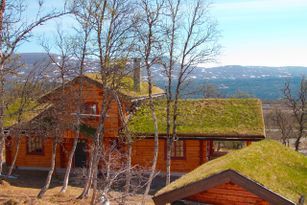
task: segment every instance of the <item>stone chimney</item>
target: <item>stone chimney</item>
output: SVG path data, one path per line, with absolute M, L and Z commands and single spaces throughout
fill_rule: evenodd
M 134 91 L 136 92 L 140 92 L 140 88 L 141 74 L 140 61 L 142 60 L 139 58 L 134 58 L 133 61 L 133 75 Z

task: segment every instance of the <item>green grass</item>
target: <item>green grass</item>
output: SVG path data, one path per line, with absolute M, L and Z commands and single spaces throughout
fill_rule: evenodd
M 21 117 L 21 123 L 29 121 L 34 118 L 42 112 L 51 106 L 50 104 L 38 104 L 38 103 L 34 101 L 30 101 L 24 106 L 24 110 L 23 113 Z M 20 99 L 18 99 L 11 103 L 5 111 L 4 123 L 4 127 L 9 127 L 17 123 L 18 117 L 18 111 L 20 108 Z
M 177 127 L 178 134 L 213 135 L 257 135 L 264 136 L 264 125 L 261 104 L 260 100 L 254 99 L 199 99 L 197 100 L 180 100 L 179 103 L 178 129 Z M 129 123 L 129 128 L 132 132 L 149 134 L 154 132 L 153 127 L 153 122 L 151 116 L 150 110 L 148 105 L 143 105 L 132 118 Z M 156 112 L 158 120 L 159 133 L 162 134 L 166 133 L 166 100 L 156 100 L 155 103 Z
M 160 190 L 156 195 L 159 195 L 187 185 L 228 169 L 232 169 L 253 180 L 263 185 L 267 188 L 295 202 L 297 202 L 301 194 L 307 196 L 307 157 L 291 149 L 286 147 L 278 142 L 271 140 L 264 140 L 262 141 L 253 143 L 253 144 L 245 148 L 228 154 L 224 156 L 204 164 L 191 172 L 183 176 L 169 185 Z
M 120 78 L 121 84 L 120 88 L 121 86 L 120 92 L 125 95 L 131 97 L 144 97 L 148 96 L 148 83 L 143 81 L 140 84 L 140 91 L 135 93 L 133 85 L 134 86 L 133 78 L 131 77 L 126 76 Z M 101 83 L 100 75 L 96 73 L 86 73 L 85 76 L 100 83 Z M 152 91 L 153 94 L 163 94 L 165 93 L 164 90 L 156 86 L 153 86 Z

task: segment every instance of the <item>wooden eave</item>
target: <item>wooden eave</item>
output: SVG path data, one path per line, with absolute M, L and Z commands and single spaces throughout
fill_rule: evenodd
M 124 95 L 131 99 L 132 102 L 139 101 L 141 101 L 149 99 L 149 96 L 132 97 L 130 96 Z M 152 94 L 153 99 L 154 98 L 165 97 L 166 93 L 160 93 L 156 94 Z
M 230 182 L 234 183 L 240 186 L 250 192 L 258 196 L 273 205 L 295 205 L 297 204 L 272 191 L 265 187 L 265 186 L 258 183 L 249 178 L 244 176 L 237 172 L 231 169 L 229 169 L 213 175 L 201 180 L 187 185 L 165 193 L 157 194 L 153 197 L 154 203 L 157 205 L 165 205 L 166 203 L 170 203 L 179 200 L 183 200 L 186 198 L 207 190 L 219 185 Z
M 192 133 L 177 133 L 176 136 L 180 139 L 187 140 L 191 139 L 200 140 L 219 140 L 223 141 L 224 140 L 226 141 L 231 140 L 236 141 L 234 140 L 243 141 L 247 140 L 252 141 L 257 141 L 265 139 L 265 135 L 243 134 L 220 134 Z M 142 137 L 146 139 L 148 138 L 152 138 L 154 137 L 154 133 L 136 133 L 134 134 L 141 138 Z M 159 133 L 159 138 L 164 139 L 162 138 L 167 138 L 167 134 L 165 133 Z

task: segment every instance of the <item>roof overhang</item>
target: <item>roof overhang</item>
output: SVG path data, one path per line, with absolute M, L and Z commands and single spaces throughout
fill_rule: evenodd
M 131 100 L 133 102 L 137 101 L 141 101 L 149 99 L 149 96 L 134 97 L 130 97 L 128 96 Z M 157 94 L 152 94 L 152 98 L 158 98 L 165 97 L 166 95 L 166 93 L 159 93 Z
M 207 190 L 224 183 L 232 182 L 240 186 L 250 192 L 256 195 L 265 200 L 271 204 L 286 205 L 293 205 L 297 204 L 293 202 L 274 192 L 270 190 L 264 186 L 249 178 L 244 176 L 237 172 L 231 169 L 229 169 L 213 175 L 201 180 L 176 189 L 171 191 L 166 192 L 159 194 L 159 191 L 153 198 L 156 205 L 165 205 L 166 203 L 170 203 L 179 200 L 181 200 Z
M 265 139 L 265 137 L 264 135 L 242 134 L 215 134 L 197 133 L 177 133 L 176 135 L 179 139 L 186 140 L 192 139 L 197 140 L 211 140 L 230 141 L 257 141 Z M 150 138 L 154 138 L 154 133 L 135 133 L 135 135 L 141 138 L 146 138 L 144 139 Z M 159 138 L 164 139 L 162 138 L 167 138 L 167 134 L 165 133 L 159 133 Z

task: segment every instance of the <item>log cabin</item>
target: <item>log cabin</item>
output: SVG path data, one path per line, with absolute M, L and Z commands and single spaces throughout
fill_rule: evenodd
M 271 140 L 264 140 L 260 142 L 256 142 L 245 148 L 241 149 L 202 165 L 194 170 L 184 175 L 170 184 L 158 191 L 153 198 L 156 205 L 163 205 L 170 203 L 178 205 L 193 204 L 239 205 L 303 205 L 307 203 L 302 202 L 303 197 L 307 195 L 307 185 L 306 181 L 307 159 L 304 155 L 294 151 L 278 142 Z
M 258 141 L 265 138 L 261 102 L 257 99 L 200 99 L 198 100 L 179 100 L 179 107 L 177 136 L 172 148 L 172 164 L 171 169 L 174 174 L 188 172 L 204 163 L 223 155 L 235 148 L 241 148 L 249 144 L 253 141 Z M 73 125 L 76 108 L 74 97 L 80 88 L 80 82 L 82 82 L 82 124 L 80 137 L 73 162 L 73 168 L 88 166 L 89 152 L 92 140 L 87 131 L 82 132 L 82 130 L 93 129 L 98 126 L 99 114 L 102 104 L 103 92 L 98 74 L 90 73 L 77 77 L 65 84 L 65 95 L 68 99 L 64 106 L 68 114 L 66 121 L 72 124 L 70 129 L 66 129 L 61 142 L 58 146 L 56 157 L 56 168 L 61 171 L 66 167 L 68 160 L 68 154 L 71 150 L 76 133 Z M 128 128 L 134 135 L 132 164 L 146 167 L 150 166 L 153 155 L 154 144 L 153 137 L 153 126 L 147 102 L 148 94 L 148 84 L 140 80 L 140 74 L 139 69 L 133 78 L 128 77 L 123 79 L 125 87 L 119 90 L 121 98 L 123 112 L 129 117 Z M 51 113 L 59 100 L 59 88 L 46 94 L 34 103 L 35 107 L 25 114 L 25 119 L 22 125 L 20 148 L 16 163 L 18 169 L 32 169 L 47 170 L 50 166 L 52 146 L 52 138 L 47 136 L 41 136 L 46 133 L 37 133 L 33 130 L 38 129 L 43 118 Z M 155 105 L 159 122 L 159 158 L 157 168 L 161 173 L 165 171 L 166 136 L 165 131 L 165 100 L 161 99 L 165 94 L 159 87 L 153 86 L 153 97 L 156 98 Z M 105 123 L 104 138 L 104 144 L 108 146 L 113 143 L 119 143 L 118 137 L 122 128 L 118 104 L 113 99 L 109 106 Z M 16 138 L 13 131 L 9 135 L 6 145 L 6 163 L 10 166 L 16 149 Z M 15 119 L 6 119 L 7 128 L 14 128 Z
M 74 126 L 77 109 L 77 98 L 81 99 L 81 124 L 80 131 L 86 130 L 80 133 L 80 136 L 73 161 L 73 167 L 78 168 L 86 166 L 89 160 L 89 152 L 92 141 L 91 135 L 89 137 L 86 128 L 95 128 L 99 122 L 99 115 L 104 95 L 102 87 L 102 81 L 99 74 L 95 73 L 88 73 L 77 77 L 65 83 L 64 90 L 65 96 L 61 95 L 62 87 L 58 87 L 39 98 L 37 102 L 30 102 L 23 114 L 23 120 L 17 127 L 17 120 L 14 114 L 18 109 L 19 100 L 9 106 L 6 114 L 5 123 L 7 139 L 6 142 L 6 164 L 10 166 L 16 151 L 17 143 L 17 131 L 19 132 L 20 140 L 19 152 L 16 163 L 16 167 L 20 169 L 41 170 L 48 170 L 50 166 L 51 160 L 52 145 L 53 137 L 48 136 L 42 129 L 45 119 L 51 116 L 57 118 L 72 128 L 65 130 L 57 149 L 56 158 L 56 168 L 60 171 L 66 167 L 68 160 L 68 155 L 72 149 L 74 137 L 76 136 L 76 130 Z M 118 90 L 124 113 L 128 113 L 130 109 L 148 98 L 148 83 L 140 80 L 140 61 L 134 61 L 133 76 L 125 76 L 120 79 L 121 86 Z M 104 143 L 107 145 L 117 141 L 121 124 L 120 115 L 118 105 L 112 98 L 108 106 L 107 117 L 104 123 Z M 157 86 L 153 86 L 153 98 L 163 97 L 166 93 Z M 65 115 L 61 112 L 55 112 L 55 110 L 64 107 Z M 82 97 L 79 96 L 80 87 L 82 87 Z M 64 104 L 59 102 L 64 98 Z

